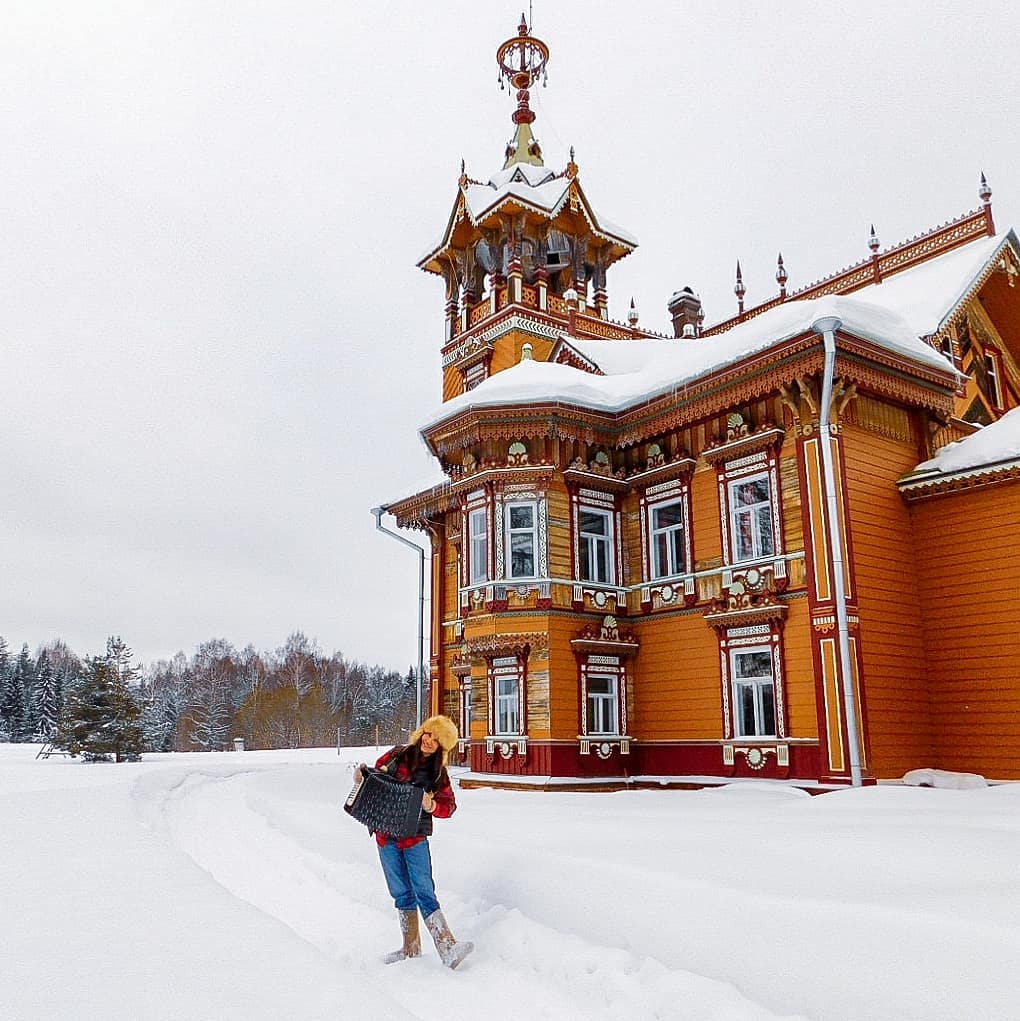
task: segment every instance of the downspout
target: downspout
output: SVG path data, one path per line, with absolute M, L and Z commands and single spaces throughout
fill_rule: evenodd
M 853 672 L 851 663 L 845 574 L 843 530 L 839 513 L 832 449 L 833 430 L 830 419 L 836 351 L 835 332 L 842 327 L 841 320 L 833 315 L 818 319 L 813 324 L 814 331 L 822 336 L 825 355 L 819 424 L 824 485 L 833 569 L 833 577 L 840 666 L 848 739 L 851 782 L 854 787 L 862 785 L 860 754 L 860 731 L 853 685 Z
M 419 598 L 417 638 L 418 646 L 418 673 L 416 687 L 416 715 L 415 720 L 416 728 L 422 725 L 422 690 L 424 682 L 424 633 L 423 629 L 424 611 L 424 574 L 425 552 L 423 548 L 417 544 L 406 539 L 397 533 L 381 525 L 381 518 L 386 508 L 376 507 L 371 510 L 376 522 L 377 529 L 415 551 L 419 557 Z

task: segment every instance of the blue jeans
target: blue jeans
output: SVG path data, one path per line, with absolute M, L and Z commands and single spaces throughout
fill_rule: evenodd
M 379 847 L 379 855 L 388 888 L 397 909 L 401 911 L 414 911 L 416 907 L 420 910 L 422 917 L 426 918 L 440 907 L 435 895 L 429 844 L 427 838 L 404 850 L 399 849 L 395 840 L 391 839 L 384 845 Z

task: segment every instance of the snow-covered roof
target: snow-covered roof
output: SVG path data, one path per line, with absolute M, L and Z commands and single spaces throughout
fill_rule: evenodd
M 512 196 L 552 214 L 557 212 L 566 198 L 571 179 L 564 177 L 556 177 L 548 168 L 526 164 L 517 164 L 493 176 L 487 184 L 469 184 L 464 192 L 467 205 L 473 219 L 477 221 L 507 197 Z
M 442 470 L 437 462 L 429 473 L 420 477 L 415 481 L 404 486 L 399 494 L 395 494 L 393 498 L 382 502 L 380 506 L 387 510 L 391 507 L 411 498 L 440 488 L 450 482 L 449 476 Z
M 888 310 L 853 297 L 827 296 L 817 299 L 785 303 L 722 334 L 691 340 L 564 340 L 605 373 L 602 377 L 564 364 L 527 360 L 493 375 L 473 389 L 444 403 L 424 428 L 449 419 L 468 408 L 510 404 L 562 403 L 614 413 L 684 386 L 757 353 L 812 330 L 814 323 L 823 317 L 836 316 L 842 321 L 842 331 L 869 341 L 922 366 L 950 372 L 954 369 L 945 357 L 922 341 L 903 319 Z
M 1007 234 L 981 238 L 916 266 L 885 278 L 881 283 L 871 284 L 854 292 L 854 296 L 895 312 L 903 318 L 917 336 L 929 336 L 938 332 L 961 301 L 966 297 L 985 269 L 1011 240 L 1016 243 L 1015 234 Z
M 982 428 L 974 434 L 963 439 L 946 445 L 932 458 L 918 465 L 902 482 L 930 482 L 947 476 L 974 473 L 1015 463 L 1020 464 L 1020 408 L 1015 408 L 993 423 Z

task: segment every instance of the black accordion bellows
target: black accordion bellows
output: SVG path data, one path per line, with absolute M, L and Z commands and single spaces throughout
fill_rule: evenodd
M 363 780 L 357 780 L 344 805 L 344 810 L 371 831 L 401 839 L 417 835 L 420 821 L 424 791 L 419 787 L 399 781 L 383 771 L 376 769 L 367 769 Z

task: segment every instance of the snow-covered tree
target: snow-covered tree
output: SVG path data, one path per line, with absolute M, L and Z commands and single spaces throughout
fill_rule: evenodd
M 129 661 L 130 653 L 123 644 L 111 638 L 107 655 L 87 658 L 76 681 L 66 695 L 63 714 L 55 742 L 75 755 L 82 754 L 87 761 L 108 760 L 111 756 L 118 762 L 139 759 L 142 749 L 141 707 L 137 694 L 124 679 L 133 676 Z
M 28 725 L 25 730 L 31 733 L 32 739 L 47 742 L 51 740 L 55 734 L 59 723 L 62 706 L 62 680 L 53 666 L 46 651 L 42 649 L 36 661 L 35 682 L 29 702 Z
M 28 702 L 34 682 L 35 665 L 25 643 L 16 661 L 8 665 L 0 694 L 0 718 L 10 741 L 22 741 L 26 739 L 26 725 L 28 713 Z
M 6 640 L 0 635 L 0 741 L 11 741 L 11 730 L 8 703 L 10 695 L 8 689 L 12 667 L 9 650 Z

